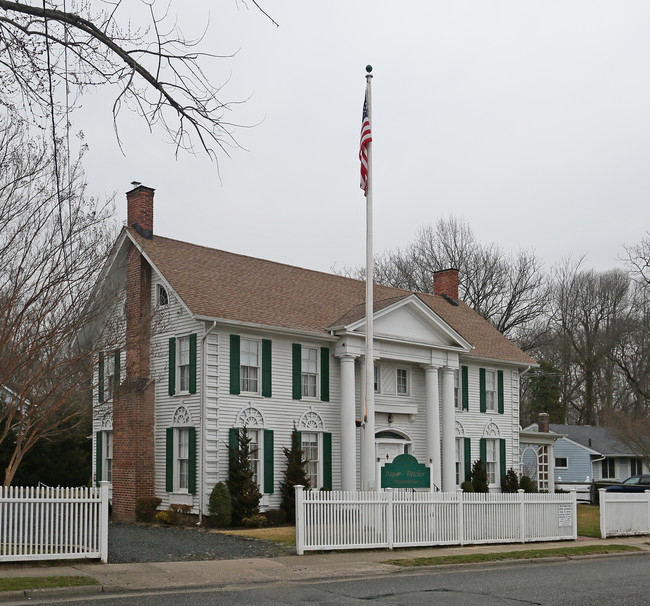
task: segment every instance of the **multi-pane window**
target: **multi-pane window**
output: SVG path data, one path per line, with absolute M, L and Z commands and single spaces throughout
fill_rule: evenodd
M 631 458 L 630 461 L 630 475 L 639 475 L 643 473 L 642 470 L 642 459 L 638 458 Z
M 241 371 L 241 392 L 259 393 L 259 377 L 260 373 L 259 352 L 259 341 L 248 339 L 241 339 L 240 359 Z
M 157 293 L 157 303 L 158 307 L 162 307 L 169 304 L 169 299 L 168 294 L 164 286 L 158 284 Z
M 454 404 L 456 409 L 461 409 L 462 405 L 461 393 L 460 376 L 460 370 L 455 368 L 454 373 Z
M 189 432 L 187 428 L 180 428 L 176 430 L 176 456 L 177 466 L 178 490 L 188 490 L 189 466 Z
M 114 356 L 110 355 L 105 358 L 104 365 L 105 363 L 104 396 L 105 400 L 110 400 L 113 396 L 113 390 L 115 383 L 115 369 Z
M 373 368 L 374 368 L 374 391 L 375 393 L 379 393 L 381 392 L 380 387 L 380 383 L 381 373 L 380 368 L 376 363 Z
M 318 434 L 313 432 L 301 432 L 301 447 L 304 453 L 304 457 L 307 461 L 306 468 L 306 474 L 309 479 L 311 488 L 316 489 L 320 488 L 319 468 L 319 451 Z
M 497 372 L 492 370 L 486 370 L 485 374 L 486 388 L 486 410 L 497 411 Z
M 616 478 L 616 462 L 614 458 L 605 458 L 601 463 L 601 479 L 612 479 Z
M 113 448 L 113 431 L 105 431 L 104 434 L 103 446 L 104 470 L 105 470 L 104 479 L 109 482 L 112 482 L 112 470 Z
M 408 372 L 406 369 L 402 369 L 398 368 L 396 376 L 397 384 L 397 395 L 408 395 Z
M 460 486 L 464 480 L 463 476 L 464 466 L 464 438 L 456 438 L 455 442 L 456 444 L 456 465 L 455 469 L 456 473 L 456 485 Z
M 556 470 L 558 468 L 568 468 L 568 458 L 566 457 L 555 457 L 554 462 Z
M 494 439 L 488 439 L 486 442 L 486 468 L 488 483 L 491 485 L 497 484 L 499 479 L 497 474 L 498 466 L 498 452 L 499 454 L 498 440 Z
M 190 338 L 189 336 L 178 338 L 177 358 L 179 389 L 181 392 L 185 392 L 189 391 L 190 365 Z
M 318 372 L 317 373 L 318 363 L 318 352 L 317 348 L 301 347 L 301 373 L 302 395 L 304 397 L 316 398 L 317 394 Z
M 249 445 L 249 459 L 253 473 L 253 478 L 255 483 L 260 486 L 260 432 L 259 430 L 249 429 L 245 432 L 250 440 Z

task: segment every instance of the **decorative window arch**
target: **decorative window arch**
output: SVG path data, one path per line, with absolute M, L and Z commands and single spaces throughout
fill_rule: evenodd
M 493 422 L 489 422 L 486 426 L 483 433 L 483 437 L 488 438 L 500 438 L 500 431 L 497 425 Z
M 455 424 L 455 435 L 459 437 L 464 437 L 465 435 L 464 427 L 463 426 L 460 422 L 456 421 Z
M 100 424 L 102 431 L 111 431 L 113 428 L 113 415 L 112 411 L 108 411 L 101 417 Z
M 321 416 L 317 413 L 311 409 L 305 412 L 300 418 L 297 427 L 299 430 L 320 431 L 324 431 L 324 423 Z
M 244 427 L 248 429 L 254 429 L 263 428 L 265 424 L 263 415 L 260 410 L 249 404 L 249 405 L 241 410 L 237 416 L 237 420 L 235 424 L 236 427 Z
M 172 426 L 188 426 L 193 425 L 191 413 L 190 413 L 188 408 L 184 405 L 179 405 L 174 412 L 172 419 Z

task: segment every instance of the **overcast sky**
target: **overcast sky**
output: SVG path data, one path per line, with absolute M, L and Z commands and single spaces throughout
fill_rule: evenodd
M 452 214 L 467 220 L 481 242 L 495 242 L 506 250 L 533 249 L 548 267 L 569 255 L 588 255 L 588 266 L 603 270 L 619 265 L 624 245 L 637 243 L 648 230 L 650 135 L 650 1 L 584 0 L 356 1 L 259 0 L 280 26 L 276 27 L 251 5 L 233 0 L 173 0 L 171 11 L 180 10 L 179 24 L 189 37 L 198 34 L 210 19 L 203 50 L 232 57 L 213 60 L 207 70 L 215 83 L 228 81 L 221 94 L 223 100 L 248 100 L 228 114 L 231 121 L 254 126 L 234 133 L 242 148 L 221 157 L 218 168 L 205 157 L 175 156 L 159 130 L 150 134 L 136 118 L 124 114 L 120 124 L 126 158 L 121 154 L 112 132 L 109 96 L 87 96 L 75 120 L 90 146 L 85 169 L 93 194 L 116 192 L 119 215 L 125 217 L 124 194 L 134 179 L 155 189 L 155 233 L 221 249 L 320 270 L 365 263 L 365 200 L 359 186 L 358 148 L 366 64 L 373 64 L 373 167 L 375 252 L 407 246 L 418 228 Z

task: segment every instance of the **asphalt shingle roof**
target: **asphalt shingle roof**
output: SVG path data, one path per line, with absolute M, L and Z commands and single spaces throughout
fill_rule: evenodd
M 607 456 L 634 456 L 637 454 L 632 445 L 628 445 L 618 434 L 615 428 L 590 426 L 585 426 L 554 424 L 549 424 L 551 431 L 565 435 L 571 440 Z
M 143 238 L 132 229 L 126 227 L 130 236 L 141 248 L 193 313 L 198 316 L 257 324 L 271 327 L 301 330 L 327 334 L 331 327 L 346 325 L 365 316 L 365 282 L 342 276 L 315 271 L 192 244 L 155 235 L 151 240 Z M 375 311 L 414 294 L 471 344 L 475 347 L 468 355 L 529 365 L 535 362 L 479 315 L 461 301 L 456 307 L 440 296 L 412 292 L 376 284 L 374 288 Z

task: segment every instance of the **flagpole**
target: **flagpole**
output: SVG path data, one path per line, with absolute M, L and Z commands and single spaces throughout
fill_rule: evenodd
M 373 220 L 372 187 L 372 139 L 367 145 L 368 169 L 366 195 L 366 333 L 365 356 L 365 401 L 364 418 L 365 424 L 364 459 L 366 490 L 373 490 L 377 489 L 375 474 L 376 467 L 375 458 L 375 414 L 374 391 L 374 353 L 373 342 L 374 336 L 373 315 L 374 311 L 373 306 L 374 295 L 373 290 Z M 366 68 L 366 98 L 368 119 L 372 131 L 372 105 L 371 92 L 372 68 L 369 64 Z

